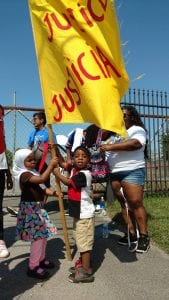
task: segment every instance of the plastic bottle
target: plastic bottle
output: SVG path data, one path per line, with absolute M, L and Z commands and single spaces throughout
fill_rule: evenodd
M 106 212 L 105 205 L 105 201 L 103 196 L 102 195 L 100 202 L 100 212 L 104 217 L 107 213 Z
M 106 224 L 103 224 L 102 229 L 102 237 L 104 238 L 108 238 L 109 234 L 108 223 L 104 223 Z
M 103 195 L 100 200 L 100 209 L 102 209 L 100 210 L 105 209 L 105 203 Z

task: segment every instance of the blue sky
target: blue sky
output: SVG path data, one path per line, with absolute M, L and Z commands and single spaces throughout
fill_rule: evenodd
M 168 0 L 159 1 L 149 0 L 129 0 L 125 1 L 122 1 L 123 5 L 118 10 L 119 19 L 122 23 L 121 30 L 121 41 L 129 41 L 127 46 L 123 48 L 124 57 L 130 50 L 128 58 L 129 60 L 126 67 L 131 80 L 131 87 L 141 88 L 166 91 L 169 92 L 169 36 L 168 38 L 169 30 L 169 19 L 168 21 L 169 4 Z M 145 74 L 145 75 L 141 80 L 132 81 L 140 74 Z
M 131 88 L 136 88 L 165 91 L 169 92 L 169 22 L 168 18 L 169 6 L 169 0 L 158 1 L 150 0 L 116 0 L 117 13 L 119 21 L 121 33 L 121 42 L 126 45 L 122 47 L 127 71 L 131 80 Z M 40 85 L 38 70 L 33 39 L 32 30 L 29 15 L 27 0 L 1 0 L 0 19 L 0 37 L 1 41 L 0 52 L 0 104 L 9 106 L 13 105 L 13 91 L 16 90 L 16 96 L 17 106 L 38 107 L 43 107 L 43 104 Z M 64 130 L 66 134 L 71 130 L 71 125 Z M 142 74 L 144 76 L 138 80 L 135 79 Z

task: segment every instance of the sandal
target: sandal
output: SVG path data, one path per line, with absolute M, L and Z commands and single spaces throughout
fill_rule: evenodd
M 56 265 L 52 262 L 45 259 L 44 260 L 40 262 L 39 267 L 49 269 L 53 269 L 55 266 Z
M 42 269 L 38 266 L 33 269 L 28 268 L 27 273 L 28 276 L 31 277 L 40 279 L 44 279 L 48 278 L 50 274 L 46 270 Z

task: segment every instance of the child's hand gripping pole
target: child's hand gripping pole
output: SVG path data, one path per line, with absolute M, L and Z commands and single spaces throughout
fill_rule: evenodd
M 60 181 L 57 177 L 55 177 L 56 181 L 56 189 L 58 197 L 60 213 L 61 215 L 61 219 L 63 231 L 65 244 L 66 248 L 66 252 L 68 260 L 70 260 L 71 262 L 72 258 L 70 248 L 70 246 L 68 236 L 66 220 L 65 216 L 64 211 L 63 199 L 61 190 Z M 53 139 L 52 126 L 53 125 L 49 124 L 48 125 L 49 143 L 53 144 L 54 143 Z M 56 156 L 56 152 L 55 147 L 51 147 L 51 151 L 52 157 Z

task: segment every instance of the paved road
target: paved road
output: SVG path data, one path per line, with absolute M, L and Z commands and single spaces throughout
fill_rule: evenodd
M 117 245 L 117 240 L 122 233 L 116 225 L 111 226 L 110 234 L 108 239 L 102 239 L 101 234 L 101 224 L 110 220 L 106 217 L 96 216 L 96 231 L 94 251 L 93 255 L 94 261 L 95 282 L 86 284 L 73 284 L 68 281 L 68 269 L 73 263 L 67 260 L 60 219 L 60 215 L 58 211 L 57 201 L 51 199 L 48 203 L 47 208 L 51 218 L 58 228 L 58 237 L 48 240 L 47 255 L 56 263 L 56 267 L 49 280 L 42 282 L 26 276 L 26 271 L 29 253 L 29 244 L 19 241 L 15 243 L 15 226 L 16 218 L 9 215 L 6 211 L 5 207 L 8 205 L 16 207 L 18 202 L 18 198 L 5 198 L 4 203 L 4 207 L 5 236 L 10 252 L 10 257 L 5 259 L 0 259 L 0 300 L 7 300 L 17 299 L 28 300 L 56 300 L 63 300 L 67 299 L 71 300 L 78 299 L 98 300 L 102 299 L 107 300 L 165 300 L 169 300 L 169 256 L 152 244 L 148 253 L 144 254 L 129 253 L 126 247 Z M 66 217 L 72 253 L 73 253 L 72 226 L 72 220 L 68 217 Z M 74 260 L 78 256 L 76 252 Z

